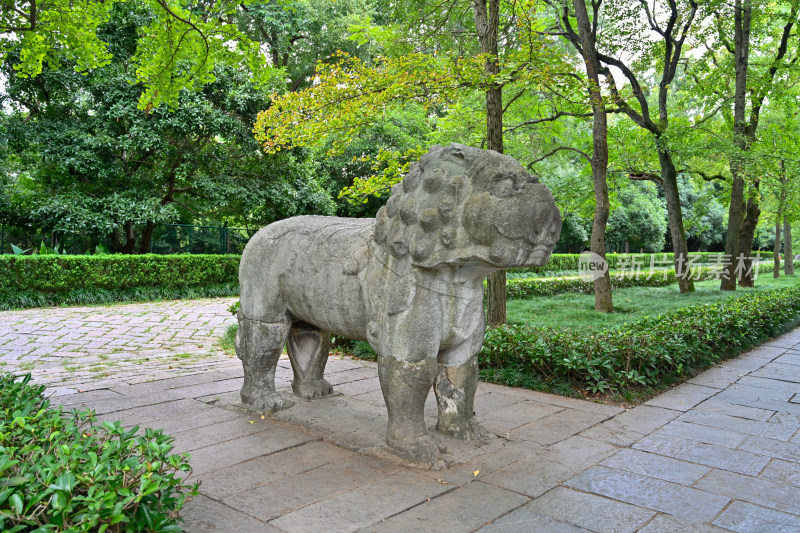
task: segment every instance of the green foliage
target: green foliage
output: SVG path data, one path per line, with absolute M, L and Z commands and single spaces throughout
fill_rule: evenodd
M 239 289 L 238 282 L 225 283 L 195 287 L 162 287 L 158 286 L 142 287 L 136 287 L 125 289 L 106 289 L 98 288 L 78 289 L 54 293 L 31 290 L 16 291 L 12 290 L 0 290 L 0 310 L 56 306 L 80 306 L 110 304 L 121 302 L 136 302 L 204 298 L 230 297 L 239 295 Z
M 181 473 L 191 471 L 187 454 L 170 455 L 173 439 L 159 430 L 147 429 L 137 436 L 139 426 L 125 429 L 120 422 L 96 424 L 94 413 L 85 410 L 63 413 L 61 407 L 52 407 L 44 395 L 45 386 L 31 384 L 31 375 L 21 377 L 0 373 L 0 529 L 5 532 L 48 531 L 100 532 L 105 531 L 181 531 L 176 517 L 188 495 L 197 495 L 197 485 L 182 484 Z
M 236 333 L 238 330 L 238 322 L 233 324 L 229 325 L 225 332 L 219 341 L 219 345 L 224 351 L 230 355 L 236 355 L 235 346 L 235 341 Z
M 646 183 L 639 183 L 625 188 L 616 194 L 617 207 L 611 212 L 606 233 L 606 243 L 616 245 L 618 249 L 623 249 L 624 243 L 628 243 L 631 249 L 652 252 L 661 252 L 664 247 L 664 239 L 667 228 L 666 205 L 663 199 L 657 197 L 655 184 Z
M 131 5 L 147 11 L 150 15 L 130 41 L 136 52 L 129 60 L 129 68 L 139 86 L 139 107 L 149 111 L 163 102 L 175 107 L 182 90 L 199 91 L 205 84 L 215 81 L 215 68 L 224 65 L 246 66 L 253 82 L 259 83 L 273 75 L 258 45 L 239 31 L 236 22 L 231 20 L 241 2 L 219 1 L 202 6 L 173 0 L 148 0 L 137 3 L 123 0 L 53 0 L 45 3 L 30 2 L 13 9 L 5 8 L 0 11 L 0 33 L 12 32 L 19 38 L 0 41 L 0 60 L 13 51 L 20 56 L 15 69 L 18 76 L 28 78 L 41 75 L 45 63 L 52 69 L 57 68 L 62 61 L 72 64 L 76 72 L 87 73 L 121 60 L 113 43 L 108 42 L 102 28 L 120 11 L 130 10 Z
M 269 91 L 285 83 L 279 75 L 268 88 L 254 85 L 238 65 L 217 64 L 202 91 L 185 91 L 176 96 L 177 109 L 154 108 L 145 113 L 136 107 L 141 89 L 130 66 L 139 52 L 137 36 L 158 17 L 144 6 L 128 2 L 117 4 L 97 31 L 114 53 L 115 62 L 79 75 L 68 63 L 41 73 L 36 79 L 20 79 L 11 74 L 19 59 L 13 49 L 2 66 L 8 80 L 1 99 L 10 112 L 0 132 L 0 138 L 16 159 L 16 177 L 3 187 L 13 211 L 27 214 L 29 225 L 85 237 L 88 249 L 109 238 L 118 252 L 150 251 L 149 238 L 155 225 L 207 216 L 260 226 L 282 217 L 310 213 L 331 214 L 333 200 L 315 178 L 316 165 L 298 153 L 263 156 L 251 131 L 258 111 L 269 105 Z M 175 27 L 157 31 L 160 39 Z
M 354 357 L 358 359 L 372 361 L 377 361 L 379 357 L 369 342 L 365 341 L 354 341 L 348 352 Z
M 236 255 L 147 255 L 60 256 L 26 256 L 6 255 L 0 256 L 0 279 L 4 280 L 0 295 L 3 308 L 24 307 L 72 303 L 76 304 L 105 303 L 124 300 L 144 300 L 177 297 L 230 296 L 238 293 L 238 266 L 240 257 Z
M 482 380 L 506 383 L 509 375 L 529 376 L 529 380 L 545 383 L 567 383 L 592 393 L 600 393 L 665 386 L 720 360 L 730 358 L 768 338 L 776 336 L 795 324 L 800 317 L 800 286 L 753 294 L 716 303 L 689 307 L 658 316 L 649 317 L 617 328 L 597 332 L 536 327 L 529 325 L 506 325 L 487 331 L 480 359 Z

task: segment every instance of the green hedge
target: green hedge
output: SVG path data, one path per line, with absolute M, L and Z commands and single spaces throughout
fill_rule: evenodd
M 576 276 L 569 277 L 545 279 L 541 278 L 528 278 L 508 279 L 506 291 L 508 299 L 523 299 L 538 296 L 545 296 L 569 292 L 584 293 L 589 294 L 594 292 L 593 282 L 584 280 Z M 647 272 L 642 273 L 637 277 L 630 276 L 618 277 L 612 272 L 611 280 L 613 289 L 632 287 L 658 287 L 671 285 L 677 281 L 675 269 L 656 271 L 648 278 Z M 708 279 L 712 273 L 712 269 L 708 267 L 695 267 L 693 271 L 695 278 Z M 759 267 L 759 275 L 763 276 L 773 271 L 773 263 L 762 263 Z M 800 266 L 800 261 L 795 263 Z
M 77 289 L 127 289 L 135 287 L 178 287 L 214 285 L 238 281 L 239 255 L 194 255 L 190 254 L 170 255 L 140 255 L 51 256 L 0 256 L 0 276 L 4 286 L 18 291 L 33 290 L 48 292 L 64 292 Z
M 480 357 L 482 379 L 517 386 L 529 383 L 582 388 L 591 392 L 621 391 L 647 387 L 661 387 L 681 379 L 686 374 L 708 366 L 721 359 L 731 358 L 769 338 L 777 336 L 800 320 L 800 286 L 752 294 L 715 303 L 689 307 L 656 317 L 649 317 L 621 327 L 600 332 L 584 331 L 570 331 L 524 325 L 508 325 L 488 330 Z
M 238 270 L 240 255 L 142 255 L 48 256 L 0 256 L 0 309 L 6 309 L 60 305 L 83 305 L 108 303 L 122 301 L 227 296 L 238 295 Z
M 605 256 L 611 270 L 617 269 L 626 264 L 630 265 L 631 261 L 635 260 L 646 269 L 651 265 L 651 258 L 657 262 L 662 262 L 662 266 L 674 262 L 674 253 L 654 253 L 613 254 L 609 253 Z M 518 273 L 533 272 L 537 273 L 552 272 L 575 271 L 579 269 L 579 262 L 580 254 L 552 254 L 550 261 L 544 266 L 532 268 L 511 269 L 511 272 Z M 714 263 L 721 252 L 695 252 L 689 254 L 690 259 L 694 259 L 696 263 Z M 772 259 L 774 252 L 761 252 L 761 259 Z
M 119 422 L 96 425 L 92 412 L 74 410 L 69 414 L 62 412 L 61 406 L 51 407 L 44 395 L 45 386 L 30 384 L 30 374 L 24 377 L 0 373 L 0 532 L 37 531 L 101 532 L 106 531 L 182 531 L 177 522 L 177 514 L 188 496 L 197 494 L 197 485 L 184 484 L 179 473 L 191 471 L 187 455 L 169 455 L 173 439 L 158 430 L 146 429 L 143 435 L 137 435 L 138 426 L 125 430 Z

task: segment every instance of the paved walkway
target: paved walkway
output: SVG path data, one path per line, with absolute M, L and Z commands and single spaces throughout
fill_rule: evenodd
M 61 392 L 73 392 L 89 390 L 112 383 L 133 383 L 241 366 L 236 357 L 226 353 L 218 346 L 219 339 L 235 319 L 226 309 L 237 298 L 219 298 L 85 307 L 37 309 L 0 312 L 0 371 L 9 370 L 31 372 L 37 382 L 47 384 Z
M 61 309 L 0 313 L 0 355 L 8 371 L 34 361 L 37 380 L 70 379 L 58 369 L 57 350 L 40 351 L 39 338 L 54 346 L 64 339 L 41 333 L 57 321 L 74 320 L 73 330 L 85 316 L 105 330 L 104 338 L 135 337 L 138 330 L 160 323 L 169 332 L 159 348 L 148 346 L 150 362 L 110 366 L 104 379 L 80 372 L 77 385 L 60 385 L 56 399 L 68 406 L 91 405 L 102 417 L 162 428 L 174 436 L 177 450 L 192 453 L 193 479 L 202 481 L 201 495 L 187 504 L 182 513 L 187 531 L 301 531 L 447 531 L 640 532 L 713 531 L 759 532 L 800 530 L 800 328 L 703 374 L 641 406 L 628 410 L 517 389 L 481 384 L 476 402 L 477 415 L 498 438 L 467 462 L 442 470 L 415 469 L 378 456 L 386 421 L 374 364 L 331 357 L 326 374 L 340 395 L 313 401 L 298 401 L 295 406 L 265 419 L 228 408 L 235 401 L 242 375 L 236 361 L 215 350 L 206 358 L 194 358 L 187 376 L 180 360 L 168 363 L 173 354 L 207 352 L 228 320 L 225 299 L 66 310 Z M 140 323 L 121 333 L 111 325 L 115 317 L 140 318 Z M 285 359 L 278 371 L 278 383 L 286 388 L 292 375 Z M 193 324 L 185 335 L 179 334 L 180 323 Z M 73 360 L 82 357 L 78 349 L 70 348 Z M 77 386 L 88 392 L 71 394 Z M 192 314 L 204 316 L 201 325 Z

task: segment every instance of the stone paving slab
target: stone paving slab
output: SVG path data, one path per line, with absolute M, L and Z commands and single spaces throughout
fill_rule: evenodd
M 800 531 L 800 378 L 800 328 L 702 374 L 641 406 L 626 409 L 490 384 L 479 384 L 475 411 L 500 444 L 442 470 L 431 470 L 361 453 L 367 445 L 382 443 L 385 417 L 375 364 L 331 356 L 325 374 L 339 395 L 312 401 L 297 401 L 292 408 L 266 417 L 225 407 L 237 402 L 242 373 L 238 360 L 218 348 L 216 341 L 233 318 L 225 311 L 232 299 L 208 299 L 191 301 L 0 312 L 0 366 L 1 370 L 29 371 L 67 407 L 92 407 L 105 419 L 159 427 L 175 437 L 176 450 L 189 452 L 194 470 L 187 480 L 201 482 L 199 495 L 181 511 L 189 532 L 370 531 L 607 532 L 747 532 Z M 280 360 L 276 380 L 287 397 L 292 374 L 287 360 Z M 425 413 L 435 421 L 436 406 L 430 399 Z

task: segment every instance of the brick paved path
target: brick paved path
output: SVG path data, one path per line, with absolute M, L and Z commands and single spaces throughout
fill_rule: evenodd
M 222 334 L 236 320 L 226 309 L 236 298 L 219 298 L 85 307 L 33 309 L 0 312 L 0 371 L 31 372 L 37 382 L 47 384 L 56 389 L 90 390 L 102 383 L 133 383 L 239 366 L 238 359 L 222 351 L 217 344 Z
M 800 328 L 706 372 L 634 409 L 628 410 L 519 389 L 481 383 L 475 405 L 478 417 L 503 443 L 463 463 L 436 471 L 413 468 L 369 454 L 382 441 L 387 419 L 374 364 L 331 357 L 325 371 L 338 396 L 309 401 L 296 399 L 295 406 L 265 418 L 224 407 L 236 401 L 243 380 L 239 363 L 212 347 L 231 317 L 224 312 L 230 300 L 199 300 L 75 309 L 55 309 L 0 313 L 0 356 L 10 370 L 34 362 L 36 379 L 59 385 L 55 399 L 66 406 L 90 406 L 102 418 L 163 429 L 175 437 L 175 450 L 191 453 L 192 480 L 201 480 L 200 493 L 180 513 L 189 532 L 441 531 L 449 533 L 470 532 L 725 532 L 756 533 L 800 531 Z M 107 364 L 103 372 L 64 369 L 60 357 L 74 358 L 95 357 L 81 365 Z M 125 357 L 112 358 L 116 345 L 136 357 L 135 345 L 148 352 L 149 361 L 124 361 Z M 279 364 L 276 382 L 287 397 L 291 371 L 285 358 Z M 435 422 L 435 407 L 428 406 L 428 423 Z

